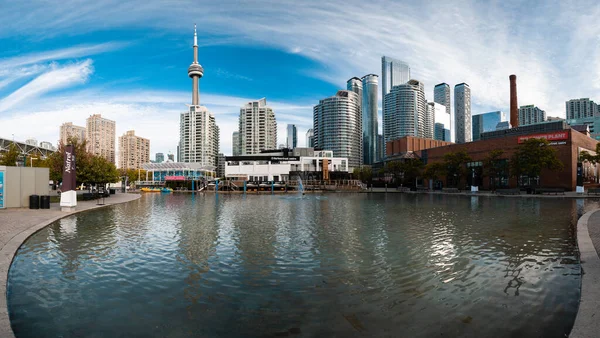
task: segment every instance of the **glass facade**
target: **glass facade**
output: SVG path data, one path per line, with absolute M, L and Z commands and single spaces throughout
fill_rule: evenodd
M 374 74 L 370 74 L 362 77 L 362 120 L 363 142 L 363 164 L 370 164 L 377 162 L 377 147 L 378 125 L 378 76 Z
M 476 115 L 472 116 L 472 135 L 473 141 L 481 140 L 480 133 L 486 132 L 495 131 L 498 125 L 498 123 L 507 121 L 507 113 L 500 111 L 493 111 L 495 112 L 490 112 Z
M 465 83 L 461 83 L 456 85 L 454 89 L 455 119 L 455 139 L 456 143 L 464 143 L 472 141 L 472 129 L 471 125 L 472 121 L 471 116 L 471 94 L 469 85 Z
M 335 96 L 320 100 L 319 104 L 314 107 L 313 121 L 314 125 L 314 147 L 333 151 L 334 157 L 344 157 L 348 158 L 348 164 L 351 169 L 360 167 L 362 160 L 362 118 L 358 95 L 352 91 L 340 90 Z
M 286 143 L 286 147 L 290 149 L 293 149 L 297 147 L 297 129 L 296 125 L 292 124 L 288 124 L 287 127 Z
M 382 56 L 382 76 L 381 80 L 382 96 L 382 100 L 391 91 L 394 86 L 400 85 L 406 83 L 410 80 L 410 68 L 408 64 L 402 61 L 385 56 Z M 382 127 L 384 139 L 389 141 L 389 137 L 386 136 L 387 131 L 386 130 L 388 122 L 385 115 L 383 115 Z M 385 111 L 385 101 L 382 101 L 382 111 Z
M 426 128 L 426 124 L 429 119 L 427 113 L 427 104 L 424 93 L 424 84 L 416 80 L 411 80 L 404 84 L 393 87 L 391 91 L 384 98 L 385 105 L 383 113 L 386 126 L 384 129 L 384 141 L 388 142 L 406 136 L 427 137 L 428 131 L 434 128 Z
M 449 123 L 444 125 L 450 132 L 451 135 L 449 139 L 443 140 L 446 141 L 454 142 L 453 129 L 452 122 L 453 122 L 451 110 L 451 98 L 450 87 L 447 83 L 442 83 L 434 86 L 434 102 L 442 105 L 445 107 L 447 115 L 450 119 Z

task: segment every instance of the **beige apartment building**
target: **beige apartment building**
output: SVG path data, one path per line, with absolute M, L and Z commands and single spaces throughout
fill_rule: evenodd
M 135 131 L 131 130 L 126 132 L 123 136 L 119 137 L 119 169 L 141 169 L 142 165 L 150 162 L 150 143 L 149 139 L 141 137 L 135 135 Z
M 86 137 L 88 152 L 102 157 L 112 163 L 116 163 L 115 149 L 116 127 L 116 122 L 105 118 L 102 118 L 100 114 L 95 114 L 86 119 L 86 124 L 87 128 Z
M 66 145 L 69 137 L 76 137 L 81 143 L 86 137 L 86 128 L 84 127 L 75 125 L 71 122 L 65 122 L 60 127 L 60 136 L 59 143 Z

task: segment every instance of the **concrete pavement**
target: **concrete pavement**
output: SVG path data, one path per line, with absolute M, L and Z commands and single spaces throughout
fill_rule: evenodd
M 582 276 L 581 295 L 579 308 L 574 326 L 569 337 L 578 338 L 597 337 L 600 333 L 600 260 L 599 256 L 600 248 L 600 210 L 594 210 L 585 214 L 578 220 L 577 229 L 577 238 L 580 254 L 580 258 L 582 270 Z
M 142 196 L 138 194 L 126 194 L 118 193 L 108 198 L 104 198 L 104 205 L 97 205 L 97 200 L 89 201 L 79 201 L 75 211 L 69 212 L 62 212 L 58 203 L 52 203 L 50 209 L 30 209 L 20 208 L 0 210 L 0 294 L 4 296 L 0 298 L 0 337 L 14 337 L 9 318 L 7 306 L 6 291 L 8 272 L 14 256 L 21 245 L 26 239 L 36 232 L 55 221 L 73 214 L 85 211 L 127 202 L 138 199 Z

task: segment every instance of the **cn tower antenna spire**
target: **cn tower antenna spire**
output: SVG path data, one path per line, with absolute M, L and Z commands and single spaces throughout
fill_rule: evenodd
M 198 46 L 197 43 L 197 35 L 196 28 L 196 24 L 194 24 L 194 45 L 192 46 Z
M 203 75 L 203 70 L 202 66 L 198 62 L 198 53 L 197 36 L 196 25 L 194 25 L 194 37 L 193 54 L 194 60 L 193 58 L 193 63 L 189 66 L 188 71 L 188 75 L 192 80 L 192 105 L 196 106 L 199 105 L 199 80 Z

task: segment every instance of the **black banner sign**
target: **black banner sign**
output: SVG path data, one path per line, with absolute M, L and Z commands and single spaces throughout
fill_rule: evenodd
M 64 192 L 76 189 L 76 170 L 74 148 L 72 145 L 68 145 L 65 147 L 64 164 L 63 174 L 62 181 L 62 186 L 61 191 Z

